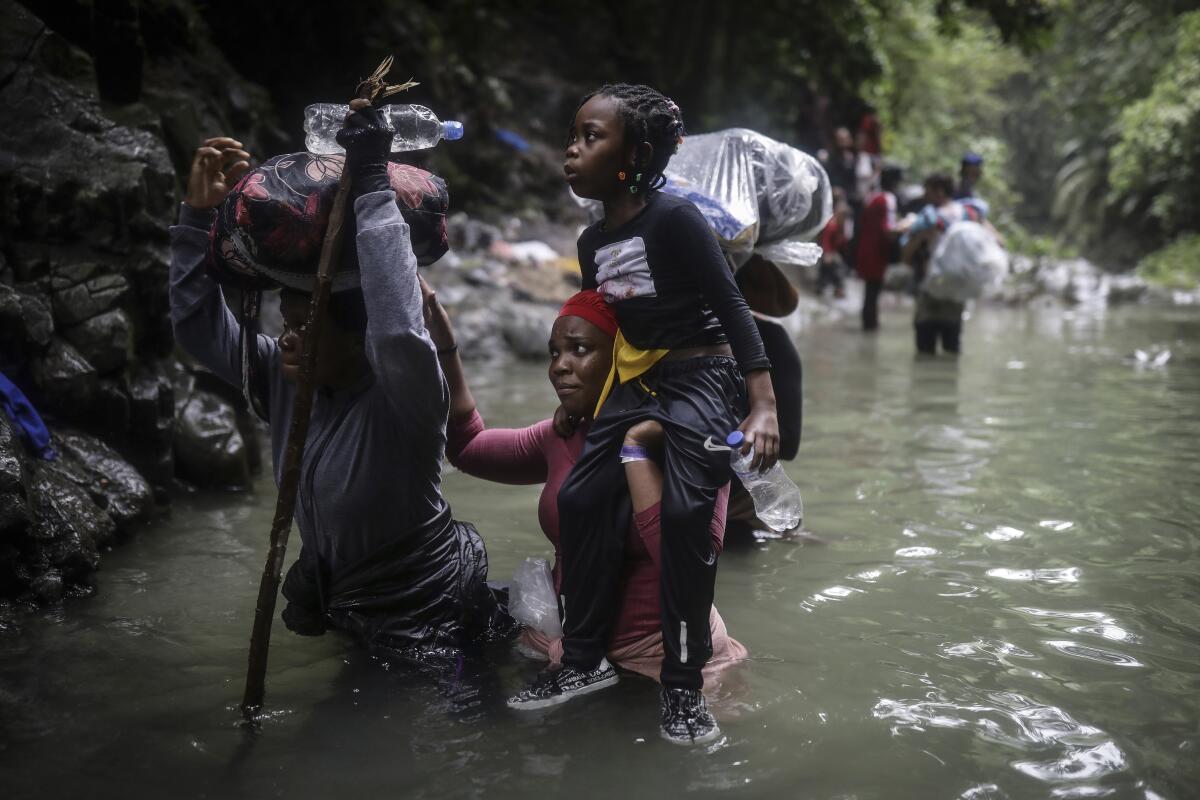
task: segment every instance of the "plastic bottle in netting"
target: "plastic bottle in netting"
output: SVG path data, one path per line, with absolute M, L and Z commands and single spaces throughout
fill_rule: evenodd
M 786 474 L 779 462 L 761 473 L 750 467 L 754 455 L 752 447 L 745 455 L 738 451 L 745 441 L 742 431 L 733 431 L 725 440 L 730 449 L 731 467 L 752 498 L 757 516 L 775 532 L 785 532 L 797 528 L 803 520 L 803 503 L 799 489 Z
M 381 107 L 385 120 L 396 131 L 391 146 L 391 152 L 411 151 L 435 147 L 442 139 L 453 141 L 463 137 L 463 124 L 459 122 L 450 120 L 443 122 L 429 109 L 423 106 L 403 104 L 393 104 Z M 336 142 L 336 134 L 342 127 L 349 110 L 348 105 L 321 103 L 307 106 L 304 113 L 305 146 L 308 151 L 316 155 L 342 154 L 345 150 Z

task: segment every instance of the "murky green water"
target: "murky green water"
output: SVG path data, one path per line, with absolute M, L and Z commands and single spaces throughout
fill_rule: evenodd
M 511 657 L 486 681 L 483 706 L 458 713 L 428 681 L 383 668 L 336 638 L 302 639 L 276 626 L 267 694 L 273 714 L 258 737 L 248 738 L 236 726 L 251 616 L 273 496 L 193 496 L 178 500 L 173 519 L 105 557 L 98 596 L 25 621 L 22 635 L 0 639 L 0 796 L 15 797 L 350 797 L 709 796 L 855 798 L 1195 797 L 1200 764 L 1200 313 L 1136 308 L 1096 313 L 985 310 L 969 322 L 961 360 L 914 361 L 906 316 L 890 314 L 876 339 L 839 327 L 808 331 L 802 339 L 807 401 L 804 445 L 790 470 L 805 492 L 808 524 L 827 544 L 776 542 L 723 555 L 716 598 L 731 630 L 754 654 L 716 698 L 726 737 L 708 749 L 679 749 L 658 740 L 656 688 L 636 676 L 597 696 L 538 716 L 504 710 L 501 699 L 530 673 L 526 663 Z M 533 516 L 537 489 L 497 487 L 452 474 L 445 487 L 459 517 L 476 521 L 488 542 L 495 578 L 505 578 L 524 556 L 547 552 Z M 477 395 L 491 423 L 534 421 L 552 407 L 540 366 L 475 370 Z M 1164 368 L 1142 367 L 1126 356 L 1152 345 L 1170 346 L 1174 356 Z

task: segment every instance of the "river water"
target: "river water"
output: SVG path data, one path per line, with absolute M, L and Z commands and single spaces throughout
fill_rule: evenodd
M 539 715 L 509 712 L 501 701 L 533 674 L 529 663 L 506 651 L 481 679 L 482 703 L 462 709 L 428 680 L 376 662 L 335 636 L 301 639 L 276 622 L 268 681 L 269 716 L 256 736 L 237 725 L 247 642 L 274 497 L 269 485 L 243 495 L 198 494 L 177 499 L 172 516 L 104 557 L 97 596 L 24 619 L 21 633 L 0 638 L 0 797 L 359 797 L 702 796 L 848 798 L 1188 798 L 1200 792 L 1200 315 L 1193 310 L 1136 308 L 1085 311 L 984 309 L 968 322 L 961 359 L 914 360 L 907 316 L 886 312 L 883 333 L 869 339 L 845 324 L 808 330 L 798 339 L 805 364 L 806 418 L 801 457 L 787 468 L 806 495 L 806 527 L 824 542 L 771 541 L 722 555 L 716 599 L 731 631 L 753 653 L 713 697 L 725 736 L 707 748 L 676 748 L 658 739 L 656 687 L 636 675 L 595 696 Z M 459 517 L 477 522 L 488 543 L 494 579 L 505 579 L 524 556 L 548 554 L 535 520 L 536 487 L 498 487 L 451 473 L 444 488 Z M 551 411 L 553 400 L 540 365 L 475 366 L 470 368 L 481 407 L 491 424 L 530 423 Z M 1173 350 L 1165 367 L 1143 365 L 1132 354 L 1156 346 Z

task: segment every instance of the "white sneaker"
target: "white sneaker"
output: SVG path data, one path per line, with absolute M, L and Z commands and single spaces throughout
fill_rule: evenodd
M 556 671 L 543 671 L 530 686 L 508 700 L 507 705 L 511 708 L 522 710 L 533 710 L 563 703 L 576 697 L 591 693 L 616 684 L 619 678 L 615 670 L 607 660 L 602 658 L 601 663 L 591 670 L 579 670 L 566 666 Z

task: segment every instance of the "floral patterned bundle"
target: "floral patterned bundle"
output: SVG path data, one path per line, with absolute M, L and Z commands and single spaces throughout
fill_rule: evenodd
M 209 268 L 219 282 L 247 290 L 263 290 L 283 287 L 311 291 L 344 160 L 342 155 L 321 156 L 305 153 L 275 156 L 249 172 L 236 185 L 219 208 L 217 219 L 210 232 Z M 448 251 L 445 221 L 449 200 L 444 179 L 411 165 L 388 163 L 388 175 L 402 214 L 409 226 L 413 250 L 421 266 L 431 264 Z M 336 292 L 359 287 L 359 270 L 355 245 L 353 205 L 347 211 L 341 258 L 334 272 L 332 290 Z

